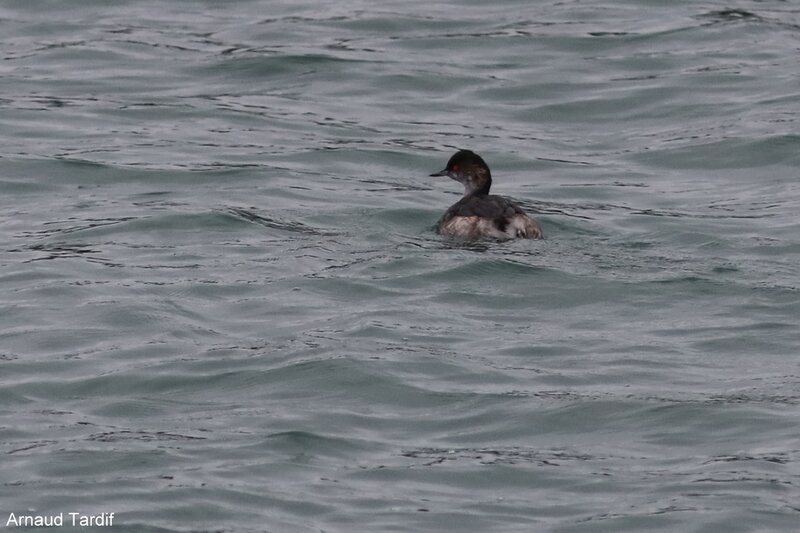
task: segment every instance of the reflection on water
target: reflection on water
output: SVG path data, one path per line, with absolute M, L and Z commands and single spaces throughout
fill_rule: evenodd
M 795 531 L 798 518 L 798 322 L 797 66 L 799 13 L 791 3 L 769 0 L 748 4 L 501 2 L 490 6 L 387 3 L 377 6 L 268 2 L 103 4 L 76 0 L 67 11 L 14 1 L 3 5 L 0 172 L 0 420 L 8 512 L 115 512 L 120 528 L 133 530 L 320 531 L 635 531 L 744 530 Z M 427 173 L 456 148 L 474 149 L 493 161 L 497 193 L 511 197 L 541 221 L 546 241 L 466 242 L 438 237 L 433 226 L 459 193 Z

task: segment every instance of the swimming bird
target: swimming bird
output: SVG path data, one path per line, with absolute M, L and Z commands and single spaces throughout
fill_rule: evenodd
M 464 196 L 447 210 L 437 224 L 437 232 L 442 235 L 474 239 L 485 237 L 492 237 L 502 239 L 518 238 L 537 239 L 543 238 L 543 234 L 537 222 L 526 214 L 519 205 L 504 197 L 489 194 L 492 181 L 490 169 L 479 155 L 469 150 L 461 150 L 452 156 L 443 170 L 429 175 L 433 177 L 446 176 L 463 184 L 465 189 Z

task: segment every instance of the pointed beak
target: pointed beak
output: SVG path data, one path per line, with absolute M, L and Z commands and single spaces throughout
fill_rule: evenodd
M 447 169 L 443 169 L 443 170 L 430 174 L 431 178 L 432 177 L 449 176 L 449 173 Z

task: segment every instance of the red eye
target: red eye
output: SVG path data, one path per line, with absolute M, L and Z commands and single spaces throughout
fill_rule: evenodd
M 452 167 L 452 171 L 457 172 L 460 170 L 460 165 L 458 164 L 454 164 Z

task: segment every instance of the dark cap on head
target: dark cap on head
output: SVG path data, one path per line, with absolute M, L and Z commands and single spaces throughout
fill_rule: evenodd
M 431 174 L 432 177 L 441 176 L 448 176 L 452 177 L 450 173 L 457 173 L 469 167 L 476 167 L 483 168 L 488 172 L 488 166 L 480 156 L 470 150 L 460 150 L 450 158 L 445 168 L 438 172 Z
M 480 156 L 469 150 L 460 150 L 450 158 L 445 169 L 430 175 L 432 176 L 446 176 L 459 182 L 465 186 L 465 194 L 488 194 L 492 183 L 491 174 L 488 166 Z

